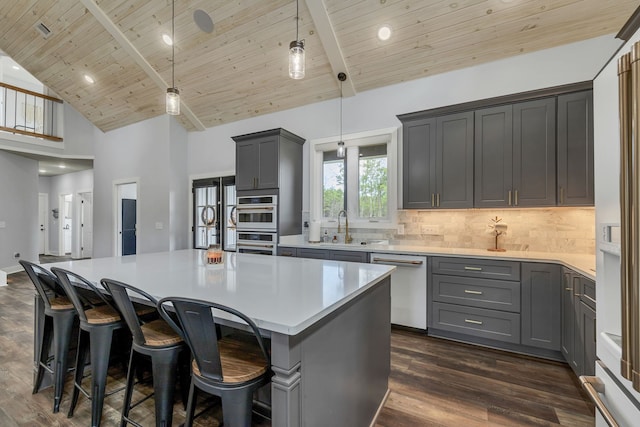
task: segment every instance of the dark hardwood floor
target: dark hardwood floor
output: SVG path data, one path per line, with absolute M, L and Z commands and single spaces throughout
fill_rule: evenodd
M 567 365 L 545 361 L 424 336 L 413 332 L 394 329 L 392 333 L 392 370 L 390 382 L 391 393 L 378 419 L 377 427 L 454 426 L 594 426 L 594 409 L 578 386 L 577 379 Z M 90 419 L 90 404 L 82 395 L 73 418 L 66 418 L 71 384 L 67 383 L 60 413 L 51 414 L 52 392 L 50 387 L 32 396 L 33 322 L 33 287 L 24 273 L 16 273 L 8 276 L 8 287 L 0 287 L 0 427 L 27 426 L 87 426 Z M 118 426 L 123 392 L 119 392 L 105 399 L 102 426 Z M 131 412 L 145 427 L 154 425 L 153 400 L 149 399 Z M 197 420 L 196 426 L 217 426 L 221 416 L 219 407 L 215 407 Z M 117 387 L 124 382 L 124 374 L 117 365 L 110 371 L 109 388 Z M 185 420 L 182 404 L 178 401 L 175 406 L 174 426 Z M 254 425 L 269 426 L 269 422 L 256 418 Z M 152 387 L 142 386 L 137 389 L 147 394 Z

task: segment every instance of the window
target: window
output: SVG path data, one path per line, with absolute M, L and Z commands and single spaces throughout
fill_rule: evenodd
M 397 205 L 396 188 L 396 145 L 397 129 L 391 129 L 344 136 L 347 156 L 338 159 L 336 152 L 337 138 L 312 141 L 310 164 L 311 176 L 311 190 L 310 201 L 312 218 L 321 220 L 325 226 L 330 226 L 337 221 L 338 213 L 342 210 L 347 210 L 350 225 L 369 228 L 378 228 L 393 227 Z

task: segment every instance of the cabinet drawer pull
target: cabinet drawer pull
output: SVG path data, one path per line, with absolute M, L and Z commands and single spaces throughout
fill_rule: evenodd
M 473 271 L 482 271 L 482 268 L 480 267 L 476 267 L 466 266 L 465 265 L 464 270 Z
M 465 319 L 465 323 L 475 324 L 478 325 L 482 325 L 483 323 L 484 322 L 480 321 L 469 319 Z
M 466 294 L 481 295 L 484 293 L 482 291 L 470 290 L 466 290 L 464 291 Z

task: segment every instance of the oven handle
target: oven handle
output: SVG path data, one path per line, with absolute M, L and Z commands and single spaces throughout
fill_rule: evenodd
M 607 423 L 611 427 L 619 427 L 619 425 L 600 397 L 598 393 L 605 393 L 605 388 L 604 383 L 596 376 L 580 376 L 579 379 L 583 387 Z
M 274 246 L 274 244 L 260 244 L 252 243 L 238 242 L 237 245 L 238 247 L 242 247 L 246 246 L 247 247 L 253 247 L 268 248 L 272 249 Z
M 251 206 L 247 205 L 243 206 L 241 205 L 237 205 L 236 208 L 238 210 L 272 210 L 276 207 L 272 206 Z

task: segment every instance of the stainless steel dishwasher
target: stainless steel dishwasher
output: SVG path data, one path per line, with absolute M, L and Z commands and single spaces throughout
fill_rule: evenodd
M 399 325 L 422 329 L 427 329 L 427 256 L 378 253 L 371 253 L 370 262 L 376 264 L 394 265 L 398 268 L 391 274 L 391 323 Z

